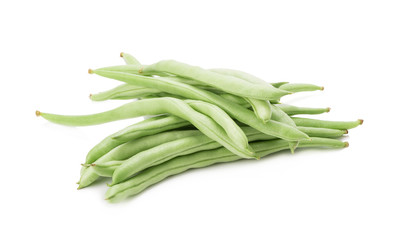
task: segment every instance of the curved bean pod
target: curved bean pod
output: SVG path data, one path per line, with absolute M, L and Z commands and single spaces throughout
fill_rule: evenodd
M 323 128 L 338 129 L 342 130 L 347 129 L 351 129 L 356 127 L 362 124 L 364 120 L 360 119 L 359 119 L 355 121 L 334 121 L 320 120 L 316 119 L 304 118 L 292 117 L 293 121 L 295 122 L 297 126 L 305 126 Z
M 219 148 L 214 150 L 203 151 L 188 155 L 178 157 L 156 166 L 144 170 L 129 180 L 113 186 L 108 189 L 105 196 L 110 202 L 117 202 L 131 196 L 134 196 L 150 186 L 161 181 L 170 176 L 175 175 L 190 169 L 196 168 L 200 168 L 223 162 L 229 162 L 241 159 L 224 148 Z M 270 140 L 252 143 L 252 146 L 259 155 L 263 157 L 274 152 L 277 152 L 288 148 L 288 142 L 283 140 Z M 299 147 L 322 147 L 339 148 L 348 147 L 347 143 L 338 140 L 321 138 L 312 138 L 312 141 L 302 140 Z
M 146 151 L 135 151 L 141 153 L 137 155 L 129 154 L 133 156 L 127 160 L 129 162 L 133 162 L 134 168 L 125 171 L 137 171 L 136 164 L 141 166 L 147 167 L 147 163 L 150 167 L 154 163 L 166 161 L 162 158 L 168 154 L 169 154 L 168 142 L 163 142 L 163 144 L 160 148 L 154 148 L 160 144 L 153 145 L 153 148 L 147 148 Z M 217 147 L 221 147 L 221 145 L 214 141 L 206 137 L 199 137 L 204 135 L 200 133 L 200 136 L 196 135 L 191 136 L 190 139 L 189 144 L 184 144 L 183 140 L 177 142 L 181 145 L 174 150 L 174 155 L 187 155 L 186 151 L 190 152 L 206 150 L 213 148 L 215 143 Z M 348 132 L 346 130 L 342 130 L 318 128 L 304 127 L 297 127 L 302 131 L 306 133 L 311 137 L 333 138 L 342 136 Z M 241 127 L 248 138 L 249 142 L 260 140 L 272 140 L 277 138 L 264 134 L 250 127 L 244 126 L 246 127 Z M 107 157 L 108 153 L 105 156 L 96 161 L 94 164 L 106 163 L 108 161 L 113 161 L 121 158 Z M 107 176 L 111 176 L 116 167 L 113 165 L 112 169 L 100 169 L 98 174 L 101 175 L 105 170 Z M 191 138 L 198 138 L 199 140 L 196 139 L 191 142 Z M 164 155 L 159 152 L 165 150 Z M 99 165 L 103 168 L 107 165 Z M 175 145 L 174 141 L 171 145 Z M 122 162 L 118 162 L 120 166 Z M 93 171 L 97 172 L 93 167 Z
M 125 63 L 129 65 L 137 65 L 141 66 L 141 64 L 135 57 L 130 54 L 121 52 L 120 55 L 120 57 L 124 59 Z
M 206 136 L 202 134 L 200 135 L 196 135 L 168 142 L 139 153 L 124 161 L 115 171 L 112 176 L 113 180 L 112 185 L 122 182 L 140 171 L 151 166 L 160 164 L 168 160 L 181 155 L 185 155 L 200 151 L 222 147 L 219 143 L 214 141 Z M 269 135 L 264 134 L 250 127 L 244 127 L 244 132 L 250 141 L 265 140 L 274 139 L 274 137 Z
M 115 160 L 113 161 L 93 163 L 85 166 L 90 167 L 95 174 L 101 177 L 112 177 L 113 172 L 124 162 Z
M 221 109 L 215 105 L 206 102 L 194 100 L 183 100 L 190 106 L 195 110 L 212 118 L 216 122 L 224 129 L 228 136 L 230 138 L 237 144 L 252 151 L 249 145 L 248 140 L 245 134 L 239 126 Z
M 154 94 L 162 92 L 156 89 L 141 87 L 128 84 L 123 84 L 121 85 L 109 90 L 90 95 L 91 100 L 96 101 L 102 101 L 112 99 L 123 99 L 121 100 L 138 98 L 153 94 Z
M 83 126 L 100 124 L 113 121 L 131 118 L 148 115 L 156 115 L 165 113 L 169 113 L 184 119 L 190 122 L 207 136 L 218 142 L 236 154 L 248 158 L 255 157 L 254 152 L 251 151 L 243 146 L 240 146 L 227 136 L 223 128 L 209 117 L 194 110 L 186 103 L 181 100 L 174 98 L 166 98 L 146 99 L 128 103 L 114 109 L 104 112 L 90 115 L 70 116 L 45 113 L 38 114 L 44 118 L 52 122 L 65 125 L 78 126 Z
M 267 100 L 262 100 L 250 98 L 245 98 L 245 101 L 249 103 L 253 110 L 257 118 L 261 119 L 264 122 L 262 123 L 266 123 L 271 119 L 272 113 L 270 102 Z
M 191 125 L 191 123 L 181 118 L 174 116 L 170 116 L 164 115 L 147 119 L 127 127 L 107 137 L 100 142 L 91 149 L 88 153 L 86 157 L 86 164 L 92 163 L 102 156 L 107 153 L 114 148 L 128 141 L 136 139 L 142 137 L 166 131 L 171 129 L 175 129 L 181 127 Z M 128 136 L 118 139 L 113 139 L 117 135 L 121 135 L 125 132 L 128 132 Z
M 272 119 L 280 122 L 284 123 L 293 127 L 296 127 L 296 125 L 294 121 L 290 118 L 290 116 L 285 113 L 285 112 L 275 105 L 271 105 L 271 110 L 273 114 L 272 115 Z
M 140 152 L 162 144 L 171 141 L 178 139 L 196 135 L 203 135 L 197 130 L 184 130 L 180 131 L 175 131 L 163 132 L 155 134 L 142 137 L 137 139 L 131 140 L 125 143 L 119 143 L 120 145 L 115 147 L 109 151 L 105 154 L 94 161 L 90 161 L 90 163 L 102 163 L 110 161 L 119 160 L 123 160 L 127 159 Z M 99 176 L 95 172 L 92 168 L 86 168 L 85 166 L 85 171 L 82 172 L 78 183 L 79 185 L 78 189 L 86 187 L 90 185 L 97 180 Z M 190 123 L 186 121 L 187 124 L 191 124 Z M 162 121 L 163 119 L 157 120 Z
M 200 68 L 200 67 L 190 65 L 172 60 L 164 60 L 145 67 L 140 72 L 147 74 L 154 74 L 163 72 L 172 74 L 195 80 L 217 88 L 229 93 L 244 97 L 248 97 L 265 100 L 277 99 L 285 95 L 289 94 L 289 92 L 281 89 L 278 89 L 269 84 L 266 87 L 262 84 L 256 84 L 248 83 L 245 81 L 236 77 L 228 76 Z
M 141 76 L 123 72 L 118 72 L 105 70 L 90 70 L 91 73 L 95 73 L 101 76 L 126 82 L 135 85 L 158 89 L 162 91 L 192 99 L 201 100 L 217 105 L 229 114 L 233 118 L 254 128 L 264 133 L 278 137 L 290 141 L 302 139 L 308 139 L 307 135 L 284 124 L 271 120 L 270 120 L 264 125 L 261 120 L 257 118 L 253 112 L 239 105 L 229 101 L 211 92 L 196 88 L 192 86 L 158 77 L 156 78 Z

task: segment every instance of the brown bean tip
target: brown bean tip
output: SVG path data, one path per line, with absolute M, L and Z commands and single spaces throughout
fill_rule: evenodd
M 331 108 L 329 106 L 327 109 L 327 112 L 330 112 Z
M 123 58 L 124 53 L 122 51 L 120 54 L 121 59 L 122 58 Z
M 89 98 L 92 99 L 92 94 L 89 94 Z
M 35 113 L 38 118 L 41 114 L 41 112 L 37 110 L 36 109 Z
M 359 119 L 357 120 L 361 123 L 359 124 L 362 125 L 364 121 L 363 119 Z
M 324 86 L 322 86 L 320 90 L 323 91 L 324 90 Z
M 95 73 L 94 72 L 92 69 L 88 69 L 88 73 L 91 74 Z
M 346 128 L 344 131 L 344 134 L 348 134 L 349 132 Z
M 344 142 L 344 146 L 345 148 L 349 147 L 349 142 Z

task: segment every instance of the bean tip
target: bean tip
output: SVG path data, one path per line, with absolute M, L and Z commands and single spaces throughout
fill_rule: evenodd
M 344 131 L 344 134 L 348 134 L 349 132 L 346 128 Z
M 89 94 L 89 98 L 92 99 L 92 94 Z
M 120 54 L 121 59 L 122 57 L 123 59 L 124 54 L 122 51 Z
M 88 69 L 88 73 L 91 74 L 95 73 L 94 72 L 92 69 Z
M 344 142 L 344 148 L 350 147 L 349 146 L 349 142 Z
M 37 110 L 36 109 L 35 113 L 37 117 L 41 116 L 41 112 Z
M 331 110 L 331 108 L 329 107 L 327 107 L 327 111 L 325 112 L 330 112 Z
M 321 89 L 319 90 L 324 91 L 324 86 L 321 86 Z
M 361 123 L 359 124 L 362 125 L 364 121 L 363 119 L 359 119 L 357 120 Z
M 79 190 L 83 188 L 79 185 L 77 188 L 77 190 Z

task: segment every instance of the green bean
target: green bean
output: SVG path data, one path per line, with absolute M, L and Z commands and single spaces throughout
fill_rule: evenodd
M 124 161 L 115 171 L 113 175 L 113 181 L 112 185 L 123 181 L 140 171 L 154 165 L 164 162 L 177 156 L 189 154 L 200 151 L 222 147 L 221 145 L 206 136 L 202 134 L 203 135 L 196 135 L 168 142 L 139 153 Z M 274 139 L 274 137 L 269 135 L 264 134 L 250 127 L 243 127 L 244 132 L 250 141 Z
M 174 116 L 168 116 L 166 115 L 150 118 L 127 127 L 109 136 L 104 139 L 90 150 L 86 157 L 86 164 L 92 163 L 102 156 L 107 153 L 114 148 L 128 141 L 136 139 L 142 137 L 150 135 L 185 126 L 190 125 L 190 122 L 178 117 Z M 124 132 L 128 132 L 128 136 L 123 136 L 123 138 L 116 139 L 112 138 L 117 135 L 122 136 Z
M 245 81 L 236 77 L 228 76 L 200 68 L 200 67 L 190 65 L 172 60 L 164 60 L 143 68 L 140 72 L 147 73 L 153 73 L 164 72 L 196 80 L 198 81 L 217 88 L 229 93 L 239 96 L 246 97 L 250 97 L 264 100 L 277 99 L 289 93 L 288 91 L 284 91 L 271 86 L 271 85 L 266 86 L 262 84 L 256 84 L 248 83 Z
M 141 64 L 136 58 L 131 55 L 130 54 L 121 52 L 120 55 L 120 57 L 124 59 L 125 63 L 129 65 L 136 65 L 141 66 Z
M 297 126 L 298 129 L 303 132 L 307 134 L 311 137 L 316 137 L 329 138 L 340 137 L 348 133 L 348 130 L 331 129 L 327 128 L 309 127 L 307 127 Z
M 244 146 L 240 146 L 227 136 L 223 128 L 209 117 L 194 110 L 186 103 L 181 100 L 174 98 L 168 98 L 164 98 L 150 99 L 146 99 L 128 103 L 114 109 L 104 112 L 90 115 L 70 116 L 45 113 L 38 114 L 46 119 L 55 123 L 74 126 L 82 126 L 100 124 L 112 121 L 131 118 L 148 115 L 154 115 L 166 113 L 169 113 L 184 119 L 190 122 L 207 136 L 217 141 L 234 153 L 243 157 L 255 157 L 254 153 Z
M 280 122 L 284 123 L 293 127 L 296 127 L 296 125 L 294 121 L 282 110 L 277 106 L 275 105 L 270 105 L 271 107 L 272 115 L 272 119 Z
M 319 114 L 327 112 L 331 111 L 330 110 L 330 108 L 316 108 L 300 107 L 284 104 L 276 104 L 276 106 L 289 115 L 306 114 Z
M 296 125 L 292 119 L 283 111 L 278 107 L 276 105 L 272 105 L 271 103 L 272 119 L 286 124 L 292 127 L 295 127 L 296 129 Z M 294 152 L 297 147 L 299 143 L 298 141 L 289 141 L 289 146 L 292 154 Z
M 219 93 L 218 95 L 225 99 L 230 101 L 239 105 L 246 106 L 250 106 L 250 105 L 245 99 L 231 94 L 225 93 Z
M 97 175 L 103 177 L 112 177 L 113 172 L 117 169 L 116 168 L 120 166 L 123 162 L 124 161 L 117 160 L 113 160 L 113 161 L 93 163 L 91 164 L 86 164 L 83 166 L 91 167 L 91 168 L 95 173 Z
M 121 170 L 118 171 L 118 176 L 121 172 L 122 176 L 128 174 L 130 176 L 141 170 L 153 165 L 156 165 L 168 160 L 176 156 L 189 154 L 189 153 L 221 147 L 221 145 L 201 134 L 197 135 L 189 136 L 183 139 L 180 138 L 174 141 L 164 143 L 161 145 L 154 145 L 157 146 L 139 153 L 126 160 Z M 304 131 L 309 134 L 310 137 L 339 137 L 346 133 L 346 131 L 331 129 L 300 127 Z M 241 127 L 248 138 L 249 142 L 260 140 L 272 140 L 276 137 L 264 134 L 250 127 Z M 111 165 L 111 169 L 104 169 L 106 165 L 98 165 L 101 167 L 97 172 L 94 166 L 92 169 L 100 175 L 110 176 L 111 176 L 116 167 L 115 165 Z M 103 157 L 94 163 L 97 164 L 105 163 L 107 161 L 113 161 L 118 158 L 109 157 L 104 161 Z M 119 161 L 119 166 L 124 162 Z M 102 172 L 106 172 L 106 175 Z
M 193 168 L 200 168 L 223 162 L 229 162 L 239 160 L 240 158 L 224 148 L 217 148 L 219 149 L 203 151 L 188 155 L 178 157 L 166 162 L 144 170 L 132 178 L 119 184 L 110 187 L 106 193 L 106 199 L 112 202 L 117 202 L 131 196 L 134 196 L 150 186 L 161 181 L 170 176 L 175 175 Z M 271 140 L 269 141 L 263 141 L 252 143 L 252 146 L 259 155 L 263 157 L 269 154 L 283 150 L 288 148 L 288 142 L 283 140 Z M 340 148 L 347 147 L 348 143 L 333 139 L 319 138 L 312 138 L 311 141 L 302 140 L 299 146 L 302 147 L 321 147 Z
M 295 93 L 297 92 L 310 91 L 320 90 L 324 90 L 324 87 L 311 84 L 292 83 L 287 83 L 280 86 L 279 89 L 280 89 Z
M 254 84 L 259 84 L 268 85 L 266 86 L 270 88 L 274 86 L 269 86 L 270 84 L 259 78 L 255 76 L 245 72 L 237 70 L 231 69 L 220 68 L 216 68 L 214 69 L 210 69 L 210 71 L 225 75 L 233 76 L 237 78 L 239 78 Z
M 224 110 L 233 118 L 252 127 L 257 129 L 262 132 L 271 135 L 290 141 L 309 138 L 306 134 L 305 134 L 284 124 L 271 120 L 270 120 L 264 125 L 261 120 L 257 118 L 253 112 L 239 105 L 229 101 L 211 92 L 196 88 L 192 86 L 158 77 L 156 78 L 141 76 L 123 72 L 117 72 L 105 70 L 90 70 L 91 73 L 95 73 L 101 76 L 126 82 L 137 86 L 141 86 L 158 89 L 162 91 L 192 99 L 205 101 L 216 105 Z
M 207 103 L 202 101 L 192 100 L 184 100 L 195 110 L 210 117 L 221 126 L 222 126 L 225 131 L 229 137 L 237 144 L 244 147 L 249 149 L 249 146 L 247 138 L 245 134 L 239 126 L 221 109 L 215 105 Z
M 351 129 L 356 127 L 362 124 L 364 120 L 360 119 L 359 119 L 355 121 L 330 121 L 314 119 L 304 118 L 292 117 L 293 121 L 295 122 L 297 126 L 305 126 L 323 128 L 338 129 L 342 130 L 347 129 Z
M 245 98 L 245 101 L 249 103 L 253 110 L 257 118 L 261 119 L 264 122 L 262 123 L 266 123 L 271 119 L 272 113 L 270 102 L 267 100 L 262 100 L 250 98 Z
M 267 100 L 259 100 L 259 99 L 244 97 L 245 101 L 249 103 L 258 119 L 259 117 L 264 123 L 268 122 L 271 118 L 271 111 L 270 102 Z M 266 82 L 250 74 L 241 71 L 229 69 L 212 69 L 210 70 L 227 76 L 229 76 L 239 78 L 247 82 L 251 83 L 264 85 L 270 88 L 273 88 L 273 86 Z
M 203 135 L 197 130 L 181 130 L 177 131 L 171 131 L 159 133 L 147 136 L 132 140 L 115 147 L 105 154 L 93 162 L 96 163 L 103 163 L 116 160 L 123 160 L 127 159 L 140 152 L 162 144 L 171 141 L 178 139 L 196 135 Z M 88 168 L 83 172 L 81 174 L 79 185 L 79 189 L 83 188 L 88 186 L 97 180 L 99 176 L 92 168 Z
M 116 87 L 112 89 L 102 92 L 94 94 L 91 94 L 90 97 L 93 101 L 102 101 L 110 99 L 131 99 L 138 98 L 149 95 L 159 93 L 162 91 L 158 91 L 160 90 L 136 86 L 128 84 L 123 84 L 121 85 Z

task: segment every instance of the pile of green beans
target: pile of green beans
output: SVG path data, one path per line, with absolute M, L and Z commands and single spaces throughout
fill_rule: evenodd
M 132 54 L 120 53 L 126 65 L 112 66 L 94 70 L 89 69 L 89 73 L 124 82 L 123 84 L 106 91 L 89 95 L 92 101 L 118 100 L 133 100 L 114 109 L 99 113 L 87 115 L 60 115 L 36 111 L 36 115 L 58 124 L 73 126 L 84 126 L 101 124 L 128 118 L 145 117 L 145 119 L 108 136 L 95 145 L 88 153 L 81 169 L 78 189 L 89 186 L 100 178 L 111 178 L 112 182 L 108 184 L 109 188 L 106 194 L 106 199 L 111 202 L 116 202 L 135 195 L 152 185 L 168 177 L 193 168 L 201 168 L 215 164 L 243 159 L 259 159 L 272 153 L 289 149 L 293 153 L 296 148 L 314 147 L 319 148 L 346 148 L 350 144 L 339 139 L 349 132 L 347 130 L 361 125 L 364 120 L 348 121 L 330 121 L 294 116 L 303 114 L 314 115 L 329 112 L 331 108 L 314 108 L 293 106 L 279 103 L 282 97 L 294 93 L 321 90 L 325 88 L 313 84 L 281 82 L 268 83 L 257 77 L 239 70 L 218 68 L 212 69 L 205 69 L 172 60 L 165 60 L 149 65 L 142 65 Z

